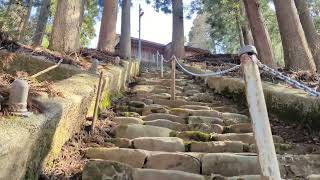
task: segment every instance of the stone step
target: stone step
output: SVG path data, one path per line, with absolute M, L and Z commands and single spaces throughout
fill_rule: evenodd
M 150 114 L 144 117 L 141 118 L 145 121 L 150 121 L 154 120 L 163 119 L 169 120 L 173 122 L 177 122 L 183 124 L 187 123 L 186 122 L 186 120 L 181 117 L 175 115 L 163 113 L 152 113 L 154 114 Z
M 115 137 L 120 138 L 126 138 L 131 139 L 141 137 L 170 137 L 170 133 L 173 131 L 170 129 L 161 127 L 145 125 L 135 124 L 130 124 L 126 125 L 120 125 L 115 128 L 114 133 Z
M 170 114 L 178 116 L 183 118 L 187 118 L 190 116 L 194 116 L 211 117 L 221 118 L 221 119 L 226 121 L 228 123 L 224 123 L 227 124 L 246 123 L 250 122 L 250 119 L 245 115 L 234 113 L 225 113 L 214 110 L 196 110 L 181 108 L 171 108 L 169 112 Z
M 226 152 L 237 153 L 248 152 L 249 148 L 249 145 L 241 142 L 242 141 L 222 141 L 204 142 L 198 142 L 192 141 L 194 142 L 190 142 L 187 146 L 188 147 L 190 152 L 196 152 L 215 153 L 221 153 Z
M 257 156 L 255 154 L 235 153 L 194 153 L 172 152 L 158 152 L 134 149 L 116 148 L 88 148 L 85 153 L 85 156 L 90 159 L 98 159 L 116 161 L 129 165 L 135 168 L 166 170 L 175 170 L 198 174 L 208 175 L 217 174 L 228 177 L 247 175 L 259 175 L 260 173 Z M 306 177 L 312 174 L 320 174 L 320 155 L 278 155 L 278 159 L 281 172 L 283 178 Z
M 145 122 L 141 119 L 136 117 L 115 117 L 111 120 L 114 122 L 121 125 L 130 124 L 142 124 Z
M 234 141 L 240 141 L 247 144 L 253 144 L 255 143 L 255 139 L 253 133 L 228 133 L 224 134 L 214 134 L 212 137 L 213 140 L 218 141 L 229 141 L 227 140 Z M 274 143 L 283 143 L 284 140 L 281 137 L 273 135 L 273 139 Z
M 179 100 L 175 100 L 171 101 L 173 100 L 159 99 L 154 99 L 154 103 L 157 104 L 165 105 L 172 108 L 176 108 L 186 105 L 196 105 L 207 106 L 211 106 L 219 103 L 220 102 L 211 103 L 213 104 L 198 102 L 193 101 Z
M 167 170 L 149 169 L 136 169 L 133 174 L 133 179 L 136 180 L 206 180 L 206 178 L 205 177 L 201 175 L 174 170 Z
M 112 161 L 102 160 L 90 160 L 86 165 L 82 174 L 82 180 L 103 179 L 107 179 L 130 180 L 211 180 L 215 179 L 232 180 L 237 180 L 241 179 L 248 180 L 260 180 L 260 175 L 249 175 L 230 177 L 224 177 L 220 175 L 203 176 L 201 175 L 186 172 L 175 170 L 168 170 L 150 169 L 132 168 L 131 166 L 121 163 Z M 311 178 L 310 180 L 316 180 Z
M 223 133 L 224 129 L 224 127 L 218 124 L 207 124 L 203 123 L 193 124 L 184 124 L 164 119 L 156 119 L 158 120 L 146 121 L 142 124 L 147 125 L 162 127 L 168 128 L 175 131 L 198 131 L 208 133 L 216 133 L 220 134 Z
M 186 109 L 199 110 L 212 110 L 212 108 L 207 106 L 195 105 L 184 105 L 179 107 L 180 108 Z
M 140 137 L 142 138 L 138 138 L 132 139 L 132 144 L 133 148 L 137 149 L 141 149 L 151 151 L 156 151 L 175 152 L 185 152 L 185 147 L 184 142 L 182 139 L 175 137 Z

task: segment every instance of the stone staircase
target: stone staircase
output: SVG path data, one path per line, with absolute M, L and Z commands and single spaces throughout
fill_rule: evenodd
M 255 143 L 249 118 L 237 106 L 218 100 L 210 93 L 206 92 L 204 88 L 198 85 L 189 77 L 177 71 L 176 92 L 176 100 L 170 101 L 170 73 L 166 74 L 163 79 L 159 79 L 159 73 L 153 72 L 144 72 L 137 80 L 135 86 L 131 88 L 128 102 L 116 104 L 114 109 L 118 116 L 112 119 L 116 126 L 113 132 L 114 138 L 104 140 L 113 144 L 117 147 L 108 148 L 94 147 L 87 149 L 85 156 L 90 159 L 85 168 L 82 176 L 83 180 L 100 179 L 135 180 L 198 180 L 221 179 L 233 180 L 240 179 L 256 180 L 261 179 L 258 161 L 255 149 Z M 320 155 L 308 154 L 308 147 L 297 144 L 287 144 L 280 136 L 273 136 L 280 166 L 282 177 L 286 179 L 320 179 L 320 163 Z

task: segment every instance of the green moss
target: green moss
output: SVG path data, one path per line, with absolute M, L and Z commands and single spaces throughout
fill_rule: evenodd
M 169 134 L 170 137 L 177 137 L 178 133 L 177 131 L 171 131 Z
M 107 92 L 104 92 L 103 96 L 101 97 L 103 97 L 100 103 L 100 109 L 102 110 L 110 108 L 112 104 L 112 102 L 124 96 L 121 92 L 115 93 L 111 95 L 110 96 L 110 92 L 109 91 L 105 91 Z
M 209 134 L 198 131 L 183 131 L 185 132 L 181 132 L 177 134 L 177 137 L 184 139 L 187 139 L 197 141 L 207 142 L 212 140 L 212 136 Z

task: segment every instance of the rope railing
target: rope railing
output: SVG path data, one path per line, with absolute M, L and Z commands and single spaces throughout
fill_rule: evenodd
M 184 67 L 183 66 L 174 55 L 173 57 L 175 61 L 176 61 L 178 65 L 182 70 L 188 74 L 199 77 L 203 77 L 216 76 L 221 76 L 227 73 L 234 71 L 238 69 L 240 69 L 241 66 L 239 65 L 237 65 L 231 68 L 224 70 L 216 72 L 206 73 L 202 74 L 194 73 L 188 70 Z

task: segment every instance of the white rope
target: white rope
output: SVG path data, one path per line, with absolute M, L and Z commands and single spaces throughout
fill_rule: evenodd
M 181 69 L 185 72 L 191 75 L 199 77 L 217 76 L 221 76 L 227 73 L 231 72 L 240 68 L 240 65 L 237 65 L 229 69 L 228 69 L 221 71 L 209 73 L 201 74 L 194 73 L 190 71 L 183 67 L 182 63 L 181 65 L 180 63 L 174 55 L 173 57 Z

